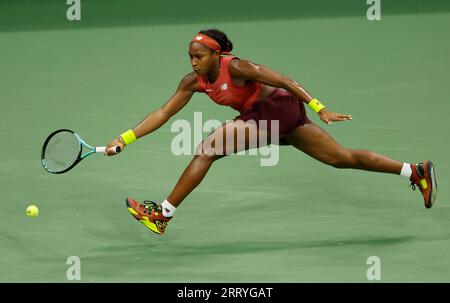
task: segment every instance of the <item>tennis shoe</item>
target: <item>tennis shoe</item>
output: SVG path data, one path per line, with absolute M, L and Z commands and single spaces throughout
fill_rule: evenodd
M 168 223 L 172 217 L 166 217 L 163 215 L 161 206 L 156 203 L 152 201 L 145 200 L 142 204 L 138 202 L 131 198 L 127 198 L 126 203 L 128 210 L 133 216 L 137 220 L 143 224 L 152 231 L 158 234 L 163 234 Z
M 431 208 L 436 200 L 437 194 L 437 185 L 435 171 L 433 163 L 430 161 L 424 161 L 417 164 L 410 164 L 412 169 L 412 174 L 410 178 L 411 183 L 410 186 L 414 190 L 418 187 L 422 195 L 424 200 L 424 204 L 426 208 Z

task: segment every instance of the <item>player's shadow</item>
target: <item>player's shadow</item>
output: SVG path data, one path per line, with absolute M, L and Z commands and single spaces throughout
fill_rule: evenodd
M 234 255 L 265 252 L 270 251 L 293 250 L 313 248 L 363 246 L 389 246 L 402 244 L 412 241 L 417 240 L 415 236 L 403 236 L 399 237 L 381 237 L 359 238 L 335 240 L 295 241 L 260 241 L 256 242 L 240 241 L 213 243 L 206 245 L 191 245 L 177 244 L 171 241 L 158 241 L 158 243 L 149 243 L 126 245 L 102 247 L 98 250 L 115 254 L 125 253 L 131 251 L 135 252 L 140 251 L 147 253 L 162 253 L 173 256 L 198 255 Z
M 269 251 L 315 248 L 328 247 L 368 246 L 387 246 L 400 244 L 414 240 L 415 236 L 405 236 L 401 237 L 358 238 L 354 239 L 334 240 L 300 241 L 272 241 L 250 242 L 246 241 L 240 242 L 227 242 L 208 245 L 194 245 L 190 246 L 184 245 L 176 245 L 177 249 L 175 250 L 168 250 L 166 253 L 178 255 L 191 254 L 207 255 L 216 254 L 242 254 Z

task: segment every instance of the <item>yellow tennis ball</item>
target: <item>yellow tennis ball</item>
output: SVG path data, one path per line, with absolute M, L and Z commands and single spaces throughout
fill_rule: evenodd
M 33 218 L 38 216 L 39 212 L 39 210 L 37 206 L 35 205 L 31 205 L 27 207 L 26 211 L 26 215 Z

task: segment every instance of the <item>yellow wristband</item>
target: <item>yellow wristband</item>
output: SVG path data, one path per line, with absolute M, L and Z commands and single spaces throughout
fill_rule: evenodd
M 137 139 L 133 131 L 131 129 L 121 134 L 120 136 L 125 144 L 126 145 L 128 145 L 132 143 L 137 140 Z
M 312 99 L 308 104 L 310 108 L 312 108 L 315 112 L 316 113 L 317 113 L 322 109 L 326 107 L 317 99 Z

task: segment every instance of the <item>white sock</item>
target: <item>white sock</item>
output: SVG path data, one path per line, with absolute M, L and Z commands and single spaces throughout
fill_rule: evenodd
M 176 207 L 175 207 L 166 200 L 161 204 L 161 206 L 163 215 L 166 217 L 172 217 L 175 211 L 176 211 Z
M 409 163 L 403 163 L 403 164 L 400 175 L 409 178 L 411 177 L 412 171 L 411 167 Z

